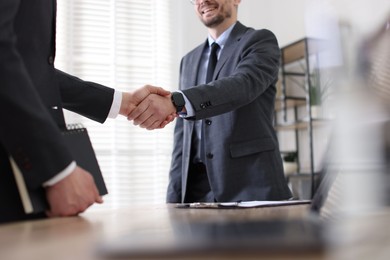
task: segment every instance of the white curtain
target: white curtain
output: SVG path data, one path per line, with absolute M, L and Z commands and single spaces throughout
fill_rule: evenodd
M 166 88 L 176 88 L 172 79 L 176 65 L 172 63 L 172 54 L 171 41 L 173 33 L 170 24 L 170 1 L 152 0 L 58 0 L 57 15 L 57 46 L 56 67 L 85 80 L 92 81 L 124 91 L 131 91 L 147 84 L 157 85 Z M 102 125 L 69 112 L 66 113 L 67 123 L 80 122 L 87 127 L 110 194 L 104 197 L 105 204 L 94 206 L 93 209 L 114 208 L 143 203 L 164 203 L 171 155 L 173 123 L 161 130 L 148 131 L 135 126 L 120 115 L 117 119 L 109 119 Z

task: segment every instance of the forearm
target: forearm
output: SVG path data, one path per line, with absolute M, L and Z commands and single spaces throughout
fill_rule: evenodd
M 59 70 L 56 70 L 56 74 L 59 84 L 62 103 L 63 107 L 69 110 L 89 118 L 95 121 L 102 123 L 107 119 L 113 102 L 115 89 L 111 88 L 95 83 L 82 80 Z

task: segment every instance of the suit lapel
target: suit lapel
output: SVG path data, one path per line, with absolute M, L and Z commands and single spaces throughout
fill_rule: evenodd
M 223 49 L 219 59 L 216 66 L 213 77 L 213 79 L 215 79 L 226 62 L 233 54 L 236 50 L 236 46 L 239 42 L 241 39 L 243 35 L 248 29 L 249 28 L 243 25 L 239 22 L 237 22 L 232 31 Z
M 194 64 L 196 66 L 191 66 L 192 68 L 189 75 L 188 73 L 186 76 L 188 77 L 188 83 L 186 86 L 182 86 L 186 88 L 187 88 L 198 85 L 197 79 L 198 71 L 199 73 L 200 62 L 202 55 L 204 49 L 207 43 L 207 39 L 204 44 L 197 47 L 192 54 L 189 61 L 190 64 Z

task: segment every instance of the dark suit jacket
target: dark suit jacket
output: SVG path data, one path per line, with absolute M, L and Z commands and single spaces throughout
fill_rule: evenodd
M 199 85 L 195 87 L 201 54 L 207 43 L 202 44 L 186 55 L 182 60 L 180 70 L 180 88 L 190 101 L 196 112 L 194 120 L 204 120 L 203 126 L 207 171 L 211 188 L 217 201 L 262 200 L 278 200 L 287 199 L 292 196 L 284 177 L 281 156 L 279 151 L 277 138 L 273 127 L 275 95 L 276 91 L 275 84 L 277 80 L 279 66 L 280 50 L 275 36 L 269 30 L 256 30 L 244 26 L 238 22 L 233 29 L 219 58 L 214 74 L 214 81 L 206 85 Z M 185 197 L 191 148 L 191 138 L 194 127 L 194 121 L 179 118 L 176 123 L 174 135 L 174 144 L 167 197 L 167 202 L 183 202 Z
M 59 130 L 64 126 L 63 107 L 100 122 L 104 122 L 112 104 L 114 90 L 91 82 L 86 82 L 55 69 L 53 64 L 55 52 L 55 22 L 56 0 L 1 0 L 0 5 L 0 143 L 0 221 L 21 219 L 25 218 L 8 159 L 12 155 L 23 174 L 29 190 L 42 189 L 42 184 L 64 169 L 73 159 L 65 145 Z

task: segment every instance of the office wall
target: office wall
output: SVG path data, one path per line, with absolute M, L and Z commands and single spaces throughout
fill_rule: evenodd
M 317 36 L 323 32 L 325 20 L 331 16 L 338 21 L 348 22 L 358 30 L 367 35 L 378 27 L 390 14 L 390 1 L 386 0 L 279 0 L 242 0 L 239 9 L 239 20 L 246 25 L 256 28 L 267 28 L 274 32 L 278 39 L 280 46 L 283 46 L 305 36 Z M 206 38 L 207 31 L 195 15 L 193 6 L 186 0 L 170 0 L 174 11 L 172 21 L 174 30 L 177 32 L 176 37 L 175 60 L 179 62 L 181 57 L 187 52 L 196 46 Z
M 256 28 L 265 28 L 269 29 L 275 33 L 281 46 L 293 41 L 305 35 L 304 16 L 305 2 L 308 0 L 295 0 L 291 1 L 281 0 L 242 0 L 239 9 L 239 15 L 238 19 L 244 24 Z M 188 0 L 169 0 L 173 3 L 172 5 L 175 10 L 174 14 L 178 14 L 172 20 L 175 30 L 177 30 L 177 53 L 179 58 L 205 39 L 207 35 L 207 30 L 199 20 L 194 12 L 194 7 L 190 4 Z
M 305 27 L 304 20 L 305 4 L 307 0 L 252 0 L 242 0 L 239 9 L 239 21 L 248 26 L 256 28 L 266 28 L 274 32 L 278 39 L 280 46 L 285 45 L 302 37 L 305 35 Z M 178 72 L 180 59 L 183 55 L 206 39 L 207 34 L 207 30 L 199 20 L 194 12 L 194 8 L 188 0 L 170 0 L 172 5 L 174 17 L 172 17 L 173 28 L 177 32 L 175 42 L 175 52 L 176 58 L 175 77 L 178 78 Z
M 349 23 L 364 36 L 367 36 L 378 29 L 378 26 L 381 26 L 384 22 L 390 18 L 390 1 L 386 0 L 331 0 L 321 1 L 317 0 L 316 2 L 322 2 L 326 3 L 329 7 L 339 19 L 339 20 L 348 22 Z

